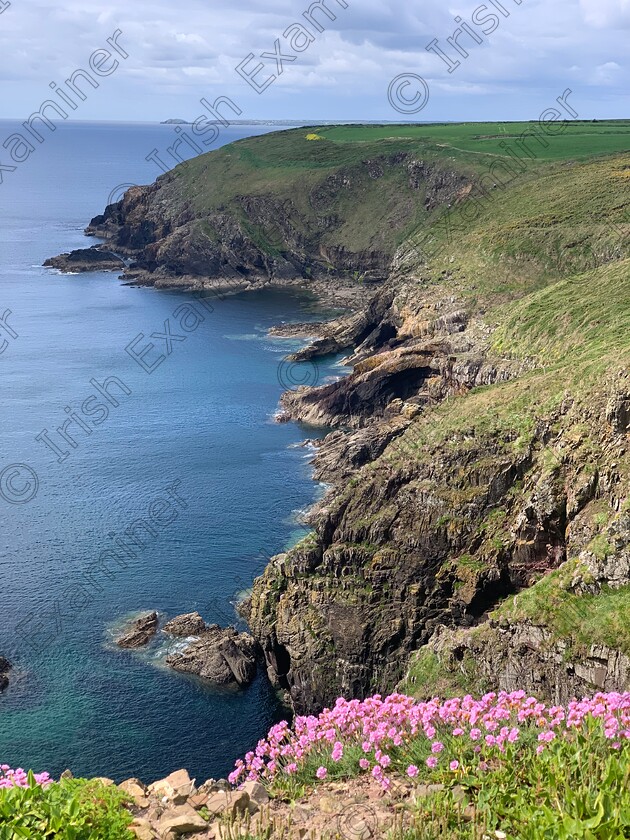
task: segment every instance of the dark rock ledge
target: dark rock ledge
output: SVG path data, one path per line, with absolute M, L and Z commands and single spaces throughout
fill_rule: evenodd
M 199 636 L 184 651 L 168 656 L 165 662 L 176 671 L 193 674 L 220 685 L 236 684 L 243 686 L 250 684 L 256 675 L 259 648 L 253 637 L 247 633 L 239 633 L 234 627 L 222 628 L 216 624 L 207 625 L 197 612 L 177 617 L 165 625 L 164 631 L 176 636 Z
M 4 657 L 0 655 L 0 692 L 2 692 L 8 687 L 9 681 L 8 674 L 12 667 L 10 662 Z
M 43 266 L 54 268 L 69 273 L 83 273 L 97 271 L 117 271 L 122 272 L 126 267 L 124 260 L 109 250 L 104 250 L 100 245 L 84 249 L 77 249 L 46 260 Z

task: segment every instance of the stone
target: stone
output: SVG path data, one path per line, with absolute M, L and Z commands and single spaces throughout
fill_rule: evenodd
M 76 273 L 99 271 L 118 271 L 122 272 L 125 268 L 125 264 L 121 257 L 107 250 L 102 250 L 100 245 L 91 248 L 75 250 L 46 260 L 43 266 L 55 268 L 63 272 Z
M 232 816 L 239 814 L 244 814 L 249 811 L 249 795 L 244 791 L 235 791 L 231 792 L 225 791 L 217 791 L 208 798 L 205 807 L 211 815 L 228 814 Z
M 187 798 L 187 803 L 197 810 L 198 810 L 205 806 L 208 800 L 209 795 L 204 793 L 197 793 Z
M 118 785 L 118 788 L 132 798 L 139 807 L 144 808 L 148 806 L 149 802 L 147 795 L 147 788 L 138 778 L 131 778 L 124 781 Z
M 178 637 L 195 636 L 199 635 L 206 630 L 206 623 L 198 612 L 193 612 L 181 615 L 172 619 L 163 626 L 163 631 Z
M 0 693 L 8 687 L 9 683 L 9 679 L 8 674 L 12 667 L 12 666 L 8 659 L 0 655 Z
M 156 835 L 151 826 L 151 824 L 147 819 L 136 817 L 129 826 L 129 830 L 140 840 L 154 840 Z
M 456 785 L 452 790 L 452 795 L 454 803 L 459 804 L 463 803 L 467 803 L 467 797 L 466 792 L 462 785 Z
M 157 632 L 159 620 L 157 612 L 152 612 L 133 620 L 123 634 L 116 640 L 116 644 L 121 648 L 132 649 L 144 646 Z
M 252 636 L 247 633 L 240 633 L 233 627 L 223 628 L 215 624 L 206 627 L 197 640 L 193 642 L 182 652 L 168 656 L 165 663 L 177 671 L 194 674 L 217 684 L 236 684 L 245 686 L 255 678 L 258 647 Z
M 177 805 L 185 802 L 191 794 L 195 792 L 194 784 L 185 769 L 180 769 L 172 773 L 168 776 L 149 785 L 148 792 L 160 798 L 165 798 Z
M 269 802 L 269 796 L 263 785 L 255 781 L 248 781 L 243 784 L 242 789 L 244 792 L 248 794 L 250 802 L 250 812 L 254 813 L 258 809 Z M 251 807 L 254 806 L 254 811 Z
M 207 821 L 202 818 L 194 808 L 187 804 L 182 804 L 167 810 L 161 818 L 158 824 L 158 832 L 164 837 L 169 831 L 177 835 L 188 834 L 205 829 L 208 825 Z
M 91 780 L 97 782 L 106 787 L 115 786 L 115 781 L 107 777 L 95 777 Z
M 414 793 L 416 798 L 425 797 L 431 796 L 444 790 L 444 784 L 420 784 L 415 788 Z
M 338 814 L 340 807 L 340 803 L 331 797 L 327 796 L 322 796 L 319 800 L 319 807 L 322 812 L 328 814 Z

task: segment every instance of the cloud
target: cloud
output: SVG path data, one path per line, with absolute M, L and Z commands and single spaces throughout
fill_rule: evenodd
M 622 71 L 622 67 L 615 62 L 605 62 L 607 63 L 597 66 L 591 78 L 591 84 L 598 85 L 609 86 L 614 85 L 618 81 L 619 75 Z
M 400 73 L 420 73 L 432 88 L 431 104 L 421 118 L 432 119 L 532 117 L 570 85 L 585 111 L 607 107 L 606 115 L 629 116 L 627 34 L 622 27 L 630 25 L 630 0 L 501 0 L 507 16 L 500 15 L 499 26 L 488 36 L 472 25 L 472 15 L 482 0 L 427 0 L 412 4 L 405 0 L 349 0 L 346 10 L 335 0 L 325 0 L 336 20 L 319 15 L 325 28 L 261 97 L 234 70 L 247 55 L 273 51 L 274 42 L 292 23 L 300 21 L 313 0 L 199 0 L 89 0 L 31 0 L 16 2 L 0 18 L 0 77 L 5 81 L 0 116 L 28 114 L 45 97 L 49 81 L 66 79 L 118 27 L 129 58 L 86 105 L 81 117 L 163 119 L 170 116 L 195 116 L 200 96 L 232 96 L 248 116 L 325 118 L 338 113 L 350 119 L 396 119 L 386 97 L 389 81 Z M 434 39 L 461 65 L 451 74 L 445 62 L 425 48 Z M 458 27 L 457 16 L 478 32 L 477 39 L 461 32 L 456 39 L 469 56 L 458 55 L 452 41 Z M 268 72 L 275 70 L 274 62 L 267 60 Z
M 580 0 L 580 5 L 586 22 L 591 25 L 600 28 L 630 28 L 630 0 Z

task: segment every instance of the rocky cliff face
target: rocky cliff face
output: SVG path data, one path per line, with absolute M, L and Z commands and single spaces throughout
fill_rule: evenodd
M 125 257 L 130 263 L 123 276 L 142 285 L 201 287 L 218 282 L 228 287 L 245 288 L 271 282 L 280 284 L 298 279 L 307 282 L 354 276 L 364 281 L 380 281 L 388 277 L 394 253 L 391 232 L 403 229 L 415 215 L 429 213 L 438 204 L 454 200 L 466 190 L 468 181 L 462 174 L 401 152 L 338 167 L 328 166 L 305 183 L 302 178 L 285 185 L 283 190 L 257 188 L 255 193 L 240 192 L 238 182 L 231 184 L 222 201 L 212 195 L 213 163 L 222 164 L 210 156 L 202 178 L 211 185 L 202 195 L 185 164 L 159 178 L 151 186 L 130 188 L 121 200 L 93 219 L 85 232 L 107 240 L 103 248 Z M 393 179 L 401 185 L 397 203 L 368 229 L 368 235 L 356 236 L 346 231 L 348 216 L 364 194 L 382 179 Z M 62 255 L 46 263 L 70 271 L 78 264 L 76 255 Z M 301 193 L 299 202 L 294 191 Z
M 394 688 L 405 672 L 412 653 L 430 642 L 446 673 L 465 662 L 469 677 L 493 687 L 521 688 L 561 700 L 583 690 L 629 688 L 628 657 L 614 646 L 596 642 L 600 627 L 592 626 L 593 643 L 575 647 L 563 631 L 527 616 L 506 615 L 499 624 L 487 618 L 508 596 L 524 592 L 537 580 L 572 563 L 575 598 L 630 584 L 626 548 L 630 534 L 618 513 L 627 491 L 626 447 L 628 392 L 625 378 L 606 381 L 586 404 L 567 394 L 553 411 L 541 412 L 520 429 L 485 428 L 464 413 L 450 431 L 431 428 L 423 418 L 430 407 L 433 424 L 440 424 L 439 404 L 446 408 L 476 386 L 510 382 L 527 371 L 527 365 L 498 357 L 491 347 L 489 328 L 443 287 L 423 291 L 400 282 L 395 292 L 384 290 L 356 325 L 362 337 L 353 356 L 354 371 L 339 383 L 287 393 L 281 401 L 288 416 L 316 424 L 340 427 L 320 444 L 315 463 L 317 476 L 334 487 L 310 515 L 315 532 L 288 554 L 276 556 L 254 587 L 249 620 L 265 654 L 270 678 L 289 693 L 297 712 L 312 712 L 332 703 L 338 695 L 361 696 Z M 609 534 L 601 535 L 602 522 L 616 522 Z
M 471 159 L 424 144 L 427 160 L 406 141 L 401 152 L 390 137 L 376 145 L 307 142 L 302 133 L 285 133 L 238 143 L 178 168 L 148 187 L 133 188 L 93 220 L 87 232 L 105 239 L 104 248 L 131 263 L 124 276 L 140 284 L 230 290 L 299 282 L 335 297 L 344 281 L 361 289 L 361 307 L 340 319 L 318 327 L 316 340 L 293 356 L 298 361 L 346 351 L 352 373 L 337 382 L 284 394 L 281 418 L 333 429 L 316 447 L 315 476 L 332 488 L 308 516 L 314 532 L 290 552 L 274 558 L 254 588 L 247 614 L 273 682 L 287 691 L 298 712 L 315 712 L 342 695 L 359 697 L 392 689 L 405 674 L 434 692 L 426 666 L 432 662 L 461 685 L 519 688 L 562 699 L 585 688 L 628 688 L 630 605 L 625 515 L 630 477 L 627 438 L 630 415 L 630 384 L 622 365 L 630 359 L 627 240 L 616 229 L 630 198 L 627 159 L 543 166 L 518 183 L 482 189 Z

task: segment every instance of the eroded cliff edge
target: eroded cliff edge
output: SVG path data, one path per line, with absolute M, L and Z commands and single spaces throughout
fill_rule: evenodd
M 249 610 L 250 627 L 264 651 L 270 678 L 289 694 L 298 712 L 317 711 L 340 695 L 361 696 L 394 688 L 401 681 L 416 694 L 432 695 L 443 682 L 468 690 L 518 687 L 555 699 L 599 688 L 628 689 L 630 645 L 630 576 L 628 565 L 630 362 L 630 160 L 626 154 L 585 162 L 541 163 L 522 178 L 488 180 L 484 158 L 417 142 L 306 143 L 302 131 L 236 143 L 164 176 L 150 187 L 135 188 L 93 221 L 88 231 L 105 239 L 104 248 L 125 258 L 127 280 L 159 286 L 231 290 L 297 282 L 320 292 L 354 284 L 366 302 L 341 319 L 321 327 L 319 338 L 295 356 L 297 360 L 345 351 L 353 372 L 338 382 L 286 393 L 281 400 L 285 419 L 334 428 L 316 450 L 315 473 L 332 488 L 310 515 L 313 533 L 292 551 L 274 558 L 254 587 Z
M 403 273 L 399 251 L 391 279 L 359 318 L 350 358 L 354 371 L 342 382 L 286 393 L 281 401 L 287 417 L 338 429 L 324 440 L 315 459 L 316 475 L 333 487 L 312 513 L 313 534 L 291 551 L 275 558 L 254 587 L 249 621 L 264 650 L 271 679 L 289 693 L 298 712 L 314 712 L 337 698 L 393 690 L 402 679 L 406 690 L 430 697 L 439 686 L 472 691 L 520 688 L 557 701 L 598 689 L 627 690 L 630 685 L 630 522 L 628 437 L 630 417 L 629 341 L 623 332 L 630 310 L 630 266 L 627 234 L 614 240 L 612 219 L 630 204 L 627 183 L 617 180 L 630 164 L 626 158 L 554 172 L 538 200 L 532 184 L 514 186 L 514 192 L 481 211 L 436 258 Z M 323 344 L 304 351 L 303 356 L 325 351 L 336 333 L 332 327 Z M 575 208 L 577 185 L 586 206 Z M 348 319 L 338 326 L 347 341 Z M 600 216 L 588 221 L 596 204 Z
M 344 144 L 331 151 L 331 144 L 308 142 L 302 129 L 243 140 L 184 163 L 146 187 L 135 187 L 91 221 L 85 233 L 105 241 L 92 249 L 54 257 L 47 264 L 65 271 L 85 270 L 96 263 L 102 250 L 104 271 L 111 267 L 112 252 L 127 261 L 122 275 L 131 282 L 144 285 L 236 291 L 268 285 L 310 285 L 320 293 L 335 292 L 334 287 L 384 281 L 389 276 L 392 259 L 400 239 L 437 207 L 454 201 L 470 187 L 470 172 L 434 157 L 421 156 L 416 143 Z

